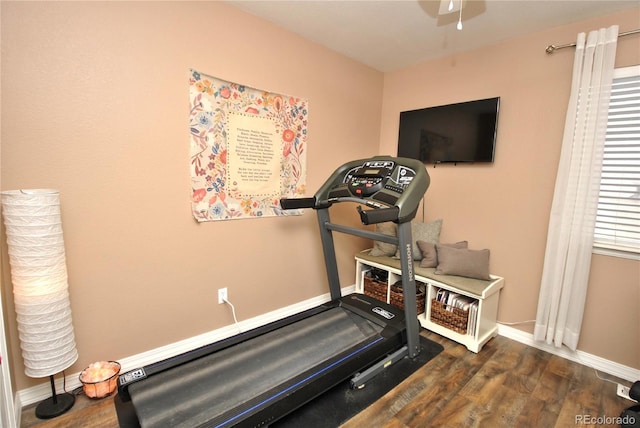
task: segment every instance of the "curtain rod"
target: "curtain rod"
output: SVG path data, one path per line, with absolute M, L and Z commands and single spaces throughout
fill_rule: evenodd
M 553 45 L 548 45 L 546 48 L 546 53 L 549 54 L 553 53 L 556 50 L 565 48 L 570 47 L 575 47 L 577 43 L 568 43 L 570 44 L 557 45 L 559 46 Z M 640 33 L 640 29 L 635 29 L 637 30 L 633 30 L 625 32 L 619 33 L 618 37 L 620 37 L 630 35 Z

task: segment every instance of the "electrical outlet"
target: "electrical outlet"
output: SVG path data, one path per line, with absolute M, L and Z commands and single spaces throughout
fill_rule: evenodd
M 223 304 L 228 297 L 228 293 L 227 288 L 220 288 L 222 289 L 218 289 L 218 304 Z
M 617 386 L 617 395 L 632 401 L 636 401 L 632 399 L 631 399 L 629 394 L 630 390 L 630 388 L 626 386 L 619 384 Z

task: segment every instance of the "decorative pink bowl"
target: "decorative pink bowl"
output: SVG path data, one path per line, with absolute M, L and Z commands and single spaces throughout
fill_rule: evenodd
M 81 372 L 79 378 L 83 386 L 84 393 L 90 398 L 103 398 L 113 393 L 117 386 L 117 382 L 121 366 L 117 361 L 100 361 L 90 365 Z

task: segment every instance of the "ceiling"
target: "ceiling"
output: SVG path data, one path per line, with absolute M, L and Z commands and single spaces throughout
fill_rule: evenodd
M 278 26 L 383 72 L 393 71 L 428 60 L 497 43 L 510 38 L 607 14 L 638 7 L 639 0 L 464 0 L 462 11 L 462 30 L 455 29 L 459 18 L 459 12 L 439 14 L 440 0 L 368 0 L 316 1 L 228 0 L 229 3 L 251 14 L 271 22 Z M 549 44 L 570 43 L 574 40 L 549 40 Z M 459 10 L 460 0 L 454 0 L 454 10 Z M 445 13 L 450 0 L 442 0 L 446 3 L 443 9 Z M 621 27 L 620 32 L 634 29 Z

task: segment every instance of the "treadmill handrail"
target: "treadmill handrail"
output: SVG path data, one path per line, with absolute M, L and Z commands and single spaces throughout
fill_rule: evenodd
M 361 218 L 361 222 L 366 225 L 375 224 L 392 221 L 395 222 L 399 222 L 399 215 L 400 209 L 397 207 L 385 208 L 370 210 L 362 210 L 358 205 L 357 210 Z
M 357 197 L 345 196 L 340 197 L 335 197 L 320 201 L 316 204 L 320 207 L 323 207 L 334 203 L 347 202 L 354 202 L 358 204 L 380 209 L 381 208 L 393 207 L 393 205 L 387 204 L 381 201 L 377 201 L 365 200 Z
M 357 207 L 362 223 L 366 225 L 374 224 L 391 221 L 397 223 L 399 220 L 400 207 L 390 205 L 382 202 L 367 200 L 355 197 L 342 197 L 332 198 L 325 200 L 318 201 L 314 196 L 310 198 L 284 198 L 279 201 L 283 210 L 298 209 L 304 208 L 321 209 L 330 207 L 333 203 L 352 202 L 372 208 L 372 210 L 362 210 L 360 206 Z M 407 221 L 412 220 L 409 217 Z
M 315 197 L 293 198 L 280 198 L 280 204 L 282 209 L 287 210 L 307 208 L 316 209 L 320 209 L 328 207 L 335 203 L 348 202 L 353 202 L 373 208 L 382 208 L 393 207 L 393 206 L 380 201 L 372 202 L 374 201 L 366 200 L 356 197 L 333 197 L 328 199 L 320 200 Z
M 309 208 L 316 208 L 316 197 L 308 197 L 306 198 L 281 198 L 280 201 L 281 208 L 284 210 L 300 209 Z

